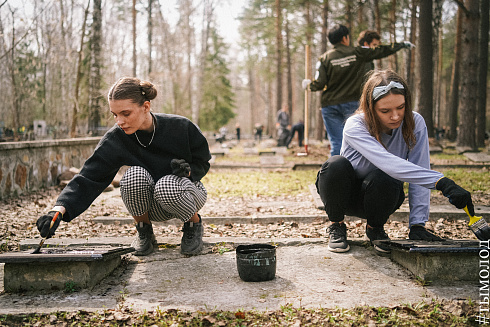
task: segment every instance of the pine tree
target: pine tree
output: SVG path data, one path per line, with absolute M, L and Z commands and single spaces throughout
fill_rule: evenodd
M 211 130 L 216 131 L 221 127 L 227 124 L 235 115 L 233 109 L 235 108 L 234 101 L 234 95 L 230 81 L 227 77 L 230 71 L 226 63 L 224 55 L 227 51 L 228 47 L 223 40 L 218 34 L 216 28 L 212 27 L 210 29 L 211 42 L 205 62 L 203 81 L 203 93 L 199 118 L 199 126 L 204 130 Z

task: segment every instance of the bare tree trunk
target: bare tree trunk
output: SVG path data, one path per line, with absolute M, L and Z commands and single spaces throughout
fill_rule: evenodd
M 433 44 L 437 46 L 433 47 L 435 51 L 433 61 L 438 64 L 434 72 L 434 85 L 433 114 L 433 119 L 438 128 L 440 125 L 439 116 L 440 118 L 440 92 L 442 73 L 442 17 L 442 8 L 443 0 L 435 0 L 433 20 L 433 29 L 434 33 L 433 38 Z
M 152 55 L 153 49 L 152 47 L 153 43 L 152 39 L 153 35 L 153 21 L 152 14 L 153 0 L 148 0 L 148 74 L 149 78 L 151 78 L 152 70 Z
M 250 129 L 253 133 L 255 125 L 255 124 L 260 122 L 260 121 L 256 114 L 257 107 L 256 98 L 257 97 L 255 87 L 254 65 L 252 60 L 250 60 L 251 57 L 250 48 L 248 48 L 247 58 L 249 58 L 247 65 L 248 78 L 250 97 Z
M 328 22 L 329 4 L 329 0 L 323 0 L 322 13 L 322 18 L 321 41 L 321 53 L 325 53 L 327 50 L 327 42 Z M 316 115 L 317 126 L 315 135 L 317 140 L 321 141 L 325 138 L 323 118 L 320 108 L 314 108 Z M 318 103 L 321 103 L 321 91 L 317 95 L 318 99 Z
M 382 29 L 381 28 L 381 15 L 379 5 L 379 0 L 373 0 L 374 6 L 375 21 L 376 31 L 379 33 L 381 33 Z M 381 69 L 382 67 L 382 60 L 380 59 L 376 61 L 376 67 L 377 69 Z
M 436 81 L 434 86 L 435 88 L 434 102 L 435 114 L 435 123 L 439 129 L 441 127 L 441 119 L 443 108 L 441 105 L 441 90 L 443 82 L 442 83 L 443 63 L 443 33 L 442 26 L 439 26 L 438 37 L 438 46 L 437 67 L 435 81 Z
M 199 71 L 199 79 L 197 95 L 196 104 L 192 111 L 193 122 L 199 125 L 199 121 L 200 107 L 202 95 L 202 87 L 204 75 L 205 61 L 208 53 L 208 49 L 209 31 L 214 9 L 212 0 L 204 0 L 203 11 L 203 27 L 201 37 L 201 51 L 199 60 L 200 64 Z
M 375 9 L 375 5 L 374 0 L 368 0 L 369 2 L 368 9 L 367 22 L 368 28 L 372 30 L 376 30 L 375 23 L 376 16 Z
M 274 122 L 275 114 L 274 110 L 271 109 L 273 108 L 272 101 L 273 96 L 272 91 L 272 87 L 271 82 L 267 82 L 266 88 L 267 92 L 266 104 L 267 122 L 266 130 L 268 135 L 275 137 L 276 135 L 274 126 L 275 126 Z
M 276 18 L 276 69 L 276 109 L 277 111 L 281 110 L 282 104 L 282 49 L 283 45 L 282 34 L 282 19 L 281 10 L 282 12 L 281 4 L 281 0 L 275 0 Z M 291 118 L 291 108 L 289 108 L 289 115 Z
M 286 16 L 286 23 L 285 27 L 286 31 L 286 47 L 287 75 L 287 88 L 288 92 L 287 97 L 288 97 L 287 101 L 290 114 L 291 123 L 293 123 L 293 120 L 292 122 L 294 108 L 293 107 L 293 94 L 292 71 L 292 65 L 290 45 L 290 37 L 289 22 Z
M 487 83 L 488 61 L 484 58 L 488 58 L 489 28 L 489 0 L 480 0 L 480 27 L 479 58 L 482 58 L 479 60 L 478 77 L 478 86 L 477 117 L 476 121 L 477 131 L 476 137 L 477 141 L 477 146 L 481 147 L 485 146 L 486 113 L 487 91 Z
M 12 36 L 11 61 L 11 65 L 9 65 L 10 74 L 12 91 L 12 107 L 14 112 L 13 117 L 14 140 L 18 140 L 18 130 L 20 126 L 20 109 L 19 92 L 16 78 L 15 55 L 15 47 L 16 41 L 15 36 L 16 34 L 14 22 L 15 22 L 14 16 L 14 11 L 11 10 L 12 18 Z
M 397 0 L 391 0 L 390 19 L 390 42 L 395 44 L 396 40 L 396 10 Z M 397 55 L 396 53 L 393 55 L 389 56 L 389 65 L 392 70 L 397 71 L 398 69 Z
M 89 86 L 90 90 L 89 109 L 90 113 L 89 122 L 89 131 L 96 135 L 97 135 L 100 122 L 100 115 L 101 103 L 100 105 L 101 96 L 100 91 L 101 87 L 101 74 L 100 69 L 102 62 L 101 52 L 102 36 L 102 15 L 101 0 L 94 0 L 93 11 L 92 35 L 91 46 L 91 56 L 90 79 Z
M 420 52 L 420 83 L 419 92 L 420 96 L 419 109 L 420 114 L 424 117 L 427 126 L 429 138 L 434 136 L 432 115 L 433 109 L 433 50 L 432 37 L 433 33 L 432 22 L 432 0 L 421 0 L 420 5 L 420 13 L 419 22 L 420 30 L 425 32 L 420 34 L 420 46 L 418 47 Z
M 133 62 L 133 68 L 132 72 L 134 77 L 136 77 L 137 71 L 137 61 L 136 40 L 136 34 L 137 36 L 136 29 L 136 4 L 136 0 L 133 0 L 132 7 L 132 34 L 133 50 L 133 54 L 132 58 Z
M 192 20 L 191 16 L 193 12 L 192 1 L 188 1 L 180 3 L 185 6 L 185 15 L 184 19 L 185 23 L 186 50 L 187 54 L 187 72 L 185 90 L 187 94 L 188 107 L 190 112 L 192 118 L 192 113 L 196 110 L 193 110 L 193 102 L 194 94 L 192 85 L 193 77 L 192 57 L 193 53 L 193 35 Z
M 76 130 L 78 122 L 79 95 L 80 83 L 82 75 L 81 73 L 82 67 L 82 59 L 83 51 L 84 39 L 86 28 L 86 24 L 89 12 L 90 0 L 87 2 L 87 6 L 85 10 L 84 19 L 82 27 L 81 35 L 80 46 L 78 53 L 77 72 L 76 76 L 76 80 L 74 96 L 74 103 L 72 112 L 73 112 L 72 122 L 70 132 L 70 137 L 76 137 Z
M 418 0 L 412 0 L 411 15 L 410 38 L 410 42 L 415 45 L 417 41 L 416 37 L 417 25 L 417 6 Z M 409 51 L 407 57 L 407 81 L 408 85 L 414 85 L 415 57 L 413 51 Z
M 454 58 L 451 79 L 450 96 L 451 98 L 449 102 L 449 124 L 447 134 L 448 139 L 451 141 L 455 141 L 457 137 L 458 112 L 459 100 L 460 71 L 461 67 L 460 60 L 461 62 L 462 32 L 462 28 L 463 12 L 462 8 L 458 8 L 457 14 L 456 27 L 456 35 L 454 49 Z
M 474 50 L 478 48 L 478 39 L 479 19 L 479 0 L 466 0 L 465 5 L 466 9 L 463 18 L 462 51 L 461 90 L 460 103 L 459 105 L 460 111 L 459 134 L 458 132 L 457 145 L 463 150 L 476 150 L 476 134 L 475 130 L 476 116 L 476 111 L 478 92 L 478 82 L 476 76 L 478 76 L 478 52 Z
M 345 16 L 346 26 L 352 33 L 353 27 L 353 16 L 352 11 L 354 6 L 353 4 L 353 0 L 346 0 L 345 3 Z M 352 35 L 350 39 L 350 43 L 351 45 L 353 44 Z

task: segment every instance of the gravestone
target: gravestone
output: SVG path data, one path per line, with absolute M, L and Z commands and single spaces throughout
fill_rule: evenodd
M 407 269 L 417 278 L 424 281 L 431 282 L 478 281 L 479 277 L 479 253 L 481 249 L 479 241 L 471 240 L 453 240 L 435 241 L 409 240 L 404 240 L 374 241 L 382 243 L 391 247 L 391 259 Z
M 111 273 L 118 267 L 121 261 L 121 255 L 135 251 L 133 247 L 123 248 L 97 247 L 93 248 L 81 248 L 77 249 L 60 247 L 43 248 L 39 254 L 32 254 L 32 249 L 20 252 L 9 252 L 0 254 L 0 263 L 4 263 L 4 290 L 11 292 L 36 291 L 53 291 L 66 289 L 67 287 L 90 288 L 94 286 Z
M 481 152 L 465 152 L 464 155 L 466 157 L 472 161 L 477 162 L 490 162 L 490 154 L 485 153 Z
M 275 165 L 273 166 L 279 165 L 283 165 L 284 163 L 284 157 L 282 156 L 277 155 L 271 156 L 267 155 L 265 156 L 260 156 L 260 164 L 263 165 Z

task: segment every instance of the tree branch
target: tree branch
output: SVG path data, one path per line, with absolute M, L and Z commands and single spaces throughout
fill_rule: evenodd
M 465 6 L 462 0 L 453 0 L 458 6 L 458 7 L 462 9 L 465 14 L 465 15 L 469 15 L 470 13 L 470 12 Z

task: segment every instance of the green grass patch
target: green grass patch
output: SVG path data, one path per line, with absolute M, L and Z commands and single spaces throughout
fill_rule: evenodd
M 244 171 L 234 170 L 210 171 L 202 180 L 208 192 L 208 196 L 217 197 L 264 196 L 271 196 L 292 195 L 309 192 L 308 186 L 315 183 L 317 170 L 312 170 L 278 171 Z M 490 175 L 486 169 L 468 169 L 458 168 L 439 170 L 447 177 L 453 179 L 456 183 L 470 192 L 482 193 L 485 194 L 490 193 Z M 405 183 L 405 192 L 408 192 L 408 183 Z
M 478 169 L 459 168 L 455 169 L 444 169 L 439 171 L 445 175 L 445 177 L 449 178 L 455 181 L 458 185 L 462 187 L 471 193 L 476 192 L 480 193 L 481 192 L 486 194 L 490 193 L 490 174 L 487 169 Z
M 260 195 L 264 196 L 291 195 L 308 192 L 308 185 L 315 183 L 317 170 L 305 170 L 303 171 L 210 171 L 202 180 L 208 192 L 208 196 L 217 197 L 244 196 L 251 196 Z
M 456 152 L 452 152 L 446 149 L 445 149 L 443 153 L 434 153 L 430 155 L 431 159 L 435 159 L 436 160 L 438 159 L 443 160 L 441 159 L 448 160 L 467 160 L 469 159 L 465 156 L 461 154 L 457 154 Z

